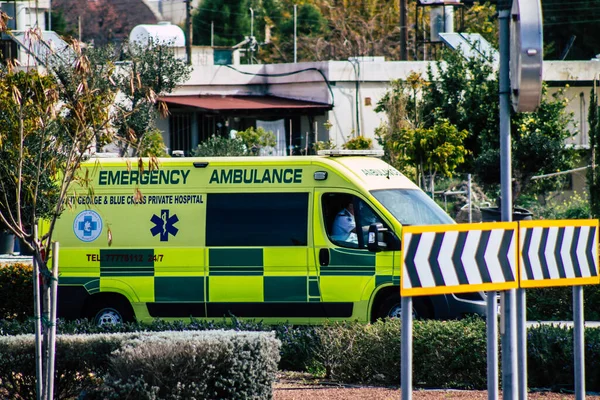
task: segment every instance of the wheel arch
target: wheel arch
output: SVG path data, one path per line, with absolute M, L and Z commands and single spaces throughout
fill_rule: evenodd
M 129 299 L 124 294 L 116 292 L 101 292 L 89 296 L 86 300 L 82 312 L 83 316 L 91 319 L 95 317 L 95 313 L 102 307 L 113 307 L 122 313 L 123 319 L 130 321 L 135 319 L 135 312 Z

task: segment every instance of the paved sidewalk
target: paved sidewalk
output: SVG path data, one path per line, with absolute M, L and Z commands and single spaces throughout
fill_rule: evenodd
M 31 264 L 32 262 L 32 256 L 22 256 L 18 254 L 0 254 L 0 265 L 4 264 L 17 263 L 27 263 Z

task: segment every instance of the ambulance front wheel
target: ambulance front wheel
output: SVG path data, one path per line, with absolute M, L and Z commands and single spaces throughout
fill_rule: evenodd
M 98 326 L 107 325 L 117 325 L 126 322 L 131 322 L 134 320 L 133 311 L 128 301 L 124 298 L 117 296 L 109 296 L 107 297 L 95 299 L 89 308 L 88 317 L 93 319 L 94 324 Z
M 401 299 L 399 294 L 395 294 L 386 298 L 382 303 L 377 314 L 378 318 L 401 318 L 402 314 Z M 413 297 L 413 319 L 431 318 L 432 314 L 431 307 L 427 299 L 422 297 Z

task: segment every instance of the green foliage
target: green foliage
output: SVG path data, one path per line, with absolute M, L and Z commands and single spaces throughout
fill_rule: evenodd
M 354 150 L 366 150 L 372 148 L 372 139 L 362 136 L 358 136 L 353 138 L 349 138 L 343 145 L 343 149 Z
M 590 218 L 590 205 L 587 199 L 583 197 L 575 191 L 570 197 L 561 202 L 548 201 L 546 206 L 542 206 L 534 199 L 529 206 L 527 206 L 538 219 L 558 220 L 565 219 L 585 219 Z
M 154 129 L 144 134 L 141 140 L 141 144 L 140 148 L 141 150 L 139 155 L 142 157 L 167 157 L 168 155 L 166 147 L 162 136 L 162 132 L 158 129 Z
M 465 32 L 472 33 L 478 33 L 495 48 L 499 48 L 499 37 L 496 7 L 488 1 L 481 2 L 475 1 L 473 5 L 465 10 L 464 15 Z
M 247 150 L 247 155 L 259 155 L 261 149 L 273 148 L 276 144 L 276 137 L 274 133 L 270 131 L 266 131 L 261 127 L 256 128 L 251 127 L 243 131 L 238 131 L 236 135 L 242 140 Z
M 57 133 L 59 118 L 45 118 L 46 110 L 57 106 L 58 98 L 57 94 L 58 84 L 52 76 L 40 75 L 37 70 L 23 71 L 16 72 L 0 68 L 0 118 L 3 122 L 0 132 L 0 193 L 0 215 L 10 222 L 17 222 L 27 226 L 33 226 L 36 217 L 45 218 L 55 212 L 55 207 L 60 191 L 60 184 L 52 179 L 57 170 L 61 169 L 66 161 L 65 153 L 57 151 L 56 144 L 46 139 Z M 0 225 L 6 226 L 15 224 L 3 224 L 0 218 Z
M 192 151 L 193 156 L 204 157 L 213 157 L 236 156 L 243 156 L 247 154 L 244 142 L 238 138 L 228 138 L 213 135 L 207 140 L 199 144 L 197 148 Z
M 549 388 L 556 391 L 573 388 L 574 367 L 573 348 L 573 328 L 545 325 L 529 328 L 527 337 L 528 343 L 528 383 L 530 387 Z M 586 328 L 584 333 L 585 349 L 585 384 L 586 390 L 597 391 L 600 387 L 600 328 Z
M 332 140 L 330 139 L 331 140 L 323 141 L 318 141 L 314 143 L 313 142 L 313 146 L 316 153 L 320 150 L 331 150 L 336 148 L 336 146 Z
M 416 321 L 413 332 L 413 342 L 415 381 L 429 387 L 449 387 L 471 389 L 484 388 L 486 384 L 486 346 L 485 321 L 479 317 L 457 321 Z
M 23 320 L 33 317 L 33 291 L 32 278 L 33 274 L 31 265 L 20 263 L 0 265 L 0 319 L 23 321 Z
M 494 72 L 489 58 L 466 59 L 458 52 L 444 51 L 443 61 L 438 61 L 434 68 L 430 66 L 428 72 L 428 79 L 430 83 L 423 92 L 423 99 L 421 103 L 424 127 L 429 127 L 441 118 L 445 118 L 460 131 L 465 130 L 469 132 L 464 144 L 470 155 L 465 164 L 467 170 L 474 166 L 479 182 L 488 186 L 488 191 L 500 185 L 500 149 L 498 129 L 499 125 L 499 104 L 497 72 Z M 560 179 L 531 180 L 532 176 L 567 170 L 573 166 L 576 155 L 573 149 L 567 148 L 564 143 L 571 134 L 568 128 L 572 120 L 572 114 L 566 111 L 568 102 L 562 89 L 549 96 L 544 85 L 541 103 L 537 111 L 532 113 L 520 113 L 512 115 L 512 167 L 514 182 L 513 194 L 515 199 L 522 193 L 544 193 L 556 189 Z
M 380 320 L 373 324 L 362 324 L 353 322 L 333 323 L 317 327 L 268 326 L 258 322 L 233 319 L 218 321 L 156 321 L 151 324 L 136 323 L 99 327 L 88 321 L 59 322 L 57 329 L 61 334 L 58 339 L 58 388 L 65 398 L 84 389 L 104 399 L 127 390 L 138 394 L 160 389 L 150 382 L 161 377 L 173 387 L 167 364 L 177 365 L 181 390 L 197 390 L 198 378 L 214 373 L 217 363 L 201 371 L 192 363 L 184 363 L 185 355 L 195 354 L 210 358 L 212 354 L 186 348 L 182 336 L 172 342 L 168 338 L 176 331 L 198 331 L 220 329 L 239 331 L 275 331 L 275 337 L 281 341 L 279 368 L 289 370 L 311 371 L 340 382 L 349 384 L 398 385 L 400 376 L 401 320 Z M 485 389 L 486 384 L 486 325 L 483 319 L 469 318 L 456 321 L 415 321 L 413 331 L 413 383 L 418 387 Z M 572 330 L 553 326 L 528 327 L 528 378 L 530 387 L 562 389 L 573 387 Z M 33 347 L 32 336 L 0 336 L 0 396 L 3 389 L 18 390 L 23 393 L 34 388 Z M 572 288 L 528 289 L 528 319 L 550 319 L 549 314 L 560 320 L 569 320 Z M 600 328 L 586 328 L 586 389 L 600 391 Z M 0 320 L 0 335 L 18 335 L 33 332 L 33 320 L 23 322 Z M 590 285 L 585 291 L 585 304 L 598 304 L 600 292 Z M 141 336 L 163 331 L 165 346 L 149 346 L 164 339 L 148 341 Z M 125 340 L 129 343 L 126 350 L 118 354 L 119 359 L 114 366 L 110 361 L 115 350 L 124 348 Z M 599 319 L 591 306 L 586 309 L 586 319 Z M 226 374 L 240 374 L 227 368 L 237 368 L 234 362 L 226 366 Z M 271 349 L 267 351 L 271 360 L 279 358 Z M 550 302 L 539 308 L 541 295 Z M 263 352 L 255 346 L 248 351 L 253 354 Z M 536 318 L 536 310 L 545 310 L 542 318 Z M 142 368 L 151 363 L 157 368 Z M 103 386 L 100 378 L 106 378 Z
M 265 398 L 270 397 L 279 355 L 279 343 L 273 333 L 255 332 L 213 331 L 209 332 L 176 332 L 79 335 L 57 336 L 57 358 L 55 382 L 56 399 L 76 399 L 83 391 L 87 392 L 86 398 L 109 399 L 134 398 L 139 399 L 151 399 L 153 393 L 162 398 Z M 10 394 L 14 398 L 35 398 L 35 343 L 33 335 L 0 337 L 0 395 Z
M 414 131 L 411 151 L 413 152 L 412 157 L 416 166 L 421 169 L 421 175 L 430 174 L 432 180 L 438 172 L 442 174 L 446 177 L 451 177 L 453 172 L 458 166 L 464 162 L 464 157 L 468 153 L 462 143 L 469 133 L 466 130 L 458 131 L 457 127 L 450 124 L 447 120 L 441 119 L 434 124 L 432 128 L 419 128 Z
M 164 117 L 167 113 L 165 103 L 156 101 L 158 97 L 172 92 L 176 86 L 189 78 L 191 69 L 184 61 L 176 57 L 172 47 L 167 43 L 151 39 L 145 43 L 130 43 L 121 56 L 127 61 L 121 65 L 121 71 L 112 77 L 121 93 L 115 104 L 115 115 L 112 122 L 120 137 L 128 139 L 120 143 L 121 155 L 126 155 L 130 153 L 134 156 L 145 154 L 161 153 L 161 149 L 156 147 L 149 149 L 144 146 L 157 146 L 156 140 L 145 140 L 147 135 L 153 135 L 156 131 L 155 120 L 159 111 Z M 106 47 L 98 57 L 98 62 L 102 62 L 102 58 L 115 53 L 113 47 Z
M 224 2 L 221 0 L 204 0 L 200 8 L 193 13 L 192 18 L 193 34 L 192 32 L 193 44 L 198 45 L 211 45 L 211 22 L 213 23 L 214 29 L 214 46 L 232 46 L 241 42 L 245 36 L 250 36 L 251 32 L 251 15 L 249 9 L 251 5 L 248 0 L 239 0 Z M 258 32 L 257 28 L 254 32 Z
M 573 320 L 572 307 L 572 298 L 573 294 L 572 287 L 556 287 L 529 289 L 527 291 L 527 316 L 528 320 L 541 321 L 556 321 Z M 600 304 L 600 288 L 596 285 L 584 286 L 584 294 L 585 316 L 586 320 L 591 320 L 596 321 L 600 320 L 600 311 L 593 305 Z
M 600 163 L 597 162 L 595 156 L 600 150 L 600 108 L 598 105 L 598 97 L 594 87 L 591 91 L 590 96 L 590 102 L 588 118 L 589 124 L 589 134 L 590 156 L 589 154 L 590 163 L 594 168 L 588 168 L 587 175 L 587 181 L 589 189 L 589 193 L 591 214 L 594 218 L 600 218 Z

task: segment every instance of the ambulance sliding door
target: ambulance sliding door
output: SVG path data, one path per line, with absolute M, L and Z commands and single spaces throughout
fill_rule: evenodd
M 280 192 L 211 193 L 207 194 L 206 245 L 208 252 L 208 273 L 207 288 L 208 296 L 207 317 L 220 317 L 234 315 L 238 317 L 285 320 L 295 318 L 310 319 L 308 280 L 309 237 L 308 232 L 311 194 L 307 192 Z

